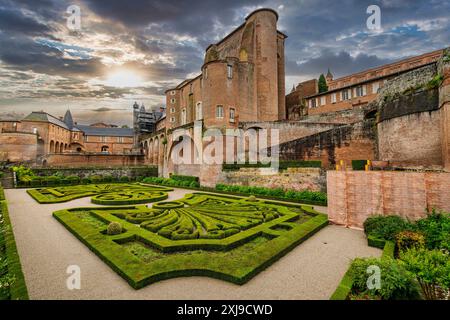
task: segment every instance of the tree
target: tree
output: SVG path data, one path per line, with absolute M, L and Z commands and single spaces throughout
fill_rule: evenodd
M 129 126 L 127 125 L 122 125 L 122 128 L 129 128 Z
M 324 75 L 322 74 L 321 74 L 318 81 L 318 85 L 319 93 L 327 92 L 328 90 L 328 88 L 326 80 Z

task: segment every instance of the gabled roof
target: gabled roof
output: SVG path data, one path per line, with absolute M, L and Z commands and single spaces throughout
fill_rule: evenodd
M 70 128 L 64 122 L 57 118 L 45 112 L 41 111 L 37 112 L 33 112 L 23 119 L 22 121 L 27 121 L 46 122 L 51 123 L 55 125 L 59 126 L 68 130 L 70 130 Z
M 130 128 L 110 128 L 94 127 L 87 125 L 77 125 L 77 127 L 80 131 L 84 132 L 85 135 L 96 136 L 106 136 L 127 137 L 133 137 L 134 135 L 134 130 Z

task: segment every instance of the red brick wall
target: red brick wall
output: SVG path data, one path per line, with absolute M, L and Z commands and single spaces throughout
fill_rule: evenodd
M 12 162 L 33 161 L 36 159 L 37 153 L 37 137 L 35 134 L 23 133 L 0 133 L 0 161 L 6 161 L 8 160 Z
M 94 155 L 72 154 L 54 154 L 46 156 L 47 165 L 51 166 L 72 167 L 100 166 L 108 167 L 113 166 L 121 166 L 140 165 L 144 164 L 144 156 L 124 155 L 106 155 L 98 154 Z
M 416 220 L 426 216 L 426 210 L 436 209 L 450 211 L 450 173 L 440 172 L 406 172 L 384 171 L 327 171 L 328 215 L 331 222 L 349 227 L 362 228 L 367 217 L 377 214 L 386 215 L 396 214 L 412 220 Z

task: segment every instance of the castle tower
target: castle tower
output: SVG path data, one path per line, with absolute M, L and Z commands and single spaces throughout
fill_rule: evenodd
M 332 72 L 331 74 L 329 67 L 328 70 L 326 77 L 326 81 L 328 85 L 331 81 L 333 81 L 333 77 Z

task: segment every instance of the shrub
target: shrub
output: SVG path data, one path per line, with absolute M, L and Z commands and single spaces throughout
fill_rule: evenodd
M 103 182 L 103 177 L 100 175 L 94 175 L 90 176 L 90 178 L 91 182 L 95 184 Z
M 194 188 L 198 188 L 200 187 L 200 183 L 195 181 L 192 181 L 189 186 L 189 187 Z
M 392 215 L 390 216 L 372 216 L 366 219 L 364 223 L 364 230 L 366 234 L 380 239 L 389 240 L 395 240 L 396 234 L 402 231 L 409 230 L 414 230 L 413 225 L 401 217 Z
M 180 181 L 197 182 L 199 181 L 199 178 L 194 176 L 179 175 L 171 174 L 170 177 L 171 179 Z
M 253 195 L 252 195 L 248 197 L 247 200 L 253 202 L 257 201 L 256 197 Z
M 356 258 L 352 263 L 348 272 L 353 281 L 352 292 L 355 296 L 366 295 L 370 297 L 379 297 L 386 300 L 393 299 L 397 299 L 416 298 L 418 294 L 417 292 L 417 288 L 414 284 L 413 278 L 396 260 L 388 258 L 387 259 L 365 258 Z M 380 268 L 380 273 L 381 281 L 380 286 L 369 289 L 367 284 L 371 282 L 369 278 L 374 273 L 369 270 L 371 266 L 376 266 Z
M 450 281 L 450 258 L 449 254 L 438 250 L 427 250 L 424 248 L 410 248 L 412 249 L 400 253 L 400 257 L 405 267 L 411 274 L 415 276 L 420 285 L 423 294 L 425 298 L 430 300 L 443 299 L 449 295 Z
M 434 209 L 426 218 L 418 220 L 416 223 L 418 230 L 425 235 L 425 244 L 428 249 L 445 249 L 450 252 L 450 213 L 438 212 Z
M 80 183 L 80 178 L 77 176 L 70 176 L 66 178 L 69 182 L 70 180 L 70 184 L 72 184 L 72 185 Z
M 122 227 L 120 223 L 116 222 L 110 222 L 107 228 L 107 234 L 110 235 L 116 235 L 122 233 Z
M 122 176 L 121 178 L 120 176 L 120 181 L 123 182 L 129 182 L 130 180 L 128 176 Z
M 81 183 L 84 184 L 89 184 L 91 183 L 91 179 L 87 177 L 85 177 L 81 179 Z
M 114 177 L 110 175 L 107 175 L 103 177 L 103 181 L 106 182 L 112 182 L 114 179 Z
M 425 243 L 425 237 L 420 233 L 412 231 L 402 231 L 398 233 L 397 233 L 395 237 L 396 239 L 396 244 L 398 248 L 399 251 L 403 251 L 414 247 L 415 248 L 423 247 Z

